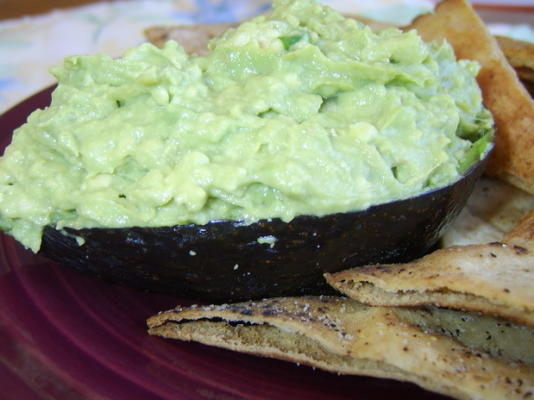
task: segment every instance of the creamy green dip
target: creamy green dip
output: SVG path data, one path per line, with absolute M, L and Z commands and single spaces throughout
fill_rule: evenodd
M 272 15 L 251 20 L 211 41 L 209 56 L 188 56 L 176 42 L 168 42 L 162 50 L 145 43 L 116 60 L 104 55 L 70 57 L 52 71 L 59 83 L 49 108 L 35 111 L 15 134 L 0 163 L 0 227 L 35 251 L 39 250 L 43 226 L 98 227 L 165 226 L 225 219 L 249 221 L 278 217 L 286 222 L 301 214 L 318 215 L 364 209 L 371 205 L 409 197 L 457 180 L 466 167 L 487 151 L 493 121 L 482 105 L 480 91 L 474 78 L 479 68 L 474 61 L 456 61 L 448 43 L 425 44 L 414 31 L 406 33 L 391 28 L 375 34 L 369 28 L 309 0 L 275 1 Z

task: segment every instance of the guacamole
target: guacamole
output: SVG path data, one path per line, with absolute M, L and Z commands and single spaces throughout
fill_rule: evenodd
M 320 215 L 364 209 L 374 204 L 410 197 L 457 180 L 465 168 L 488 150 L 493 120 L 481 102 L 481 94 L 474 78 L 479 68 L 473 61 L 456 61 L 448 43 L 427 44 L 413 31 L 405 33 L 391 28 L 374 34 L 369 28 L 311 0 L 281 0 L 274 3 L 272 14 L 255 18 L 211 41 L 208 56 L 188 56 L 176 42 L 168 42 L 162 50 L 145 43 L 116 60 L 104 55 L 68 57 L 63 65 L 52 70 L 58 81 L 49 108 L 35 111 L 13 135 L 13 140 L 0 161 L 0 227 L 32 250 L 39 250 L 43 226 L 50 224 L 59 228 L 155 226 L 169 226 L 189 223 L 204 224 L 213 220 L 241 220 L 248 223 L 265 218 L 280 218 L 287 222 L 299 214 Z

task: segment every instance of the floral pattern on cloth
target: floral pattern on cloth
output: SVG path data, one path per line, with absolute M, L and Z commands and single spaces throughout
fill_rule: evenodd
M 0 114 L 25 98 L 54 82 L 54 78 L 49 73 L 50 67 L 61 63 L 64 57 L 75 54 L 86 54 L 103 53 L 118 57 L 126 50 L 145 41 L 143 30 L 149 26 L 160 25 L 235 22 L 246 19 L 264 12 L 270 8 L 270 0 L 132 0 L 128 1 L 104 2 L 79 7 L 53 11 L 43 15 L 0 21 Z M 325 3 L 345 13 L 357 14 L 373 19 L 402 24 L 408 23 L 415 15 L 431 10 L 436 0 L 364 0 L 356 2 L 349 2 L 341 0 L 321 0 Z M 527 30 L 534 32 L 528 25 Z

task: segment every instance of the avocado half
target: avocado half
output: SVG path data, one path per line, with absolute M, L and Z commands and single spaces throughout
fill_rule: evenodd
M 462 209 L 486 163 L 482 161 L 473 166 L 460 180 L 448 186 L 407 199 L 373 206 L 363 211 L 331 214 L 324 216 L 300 216 L 287 223 L 279 219 L 263 220 L 246 225 L 238 221 L 214 221 L 204 225 L 189 224 L 166 227 L 96 228 L 58 230 L 51 226 L 45 228 L 40 253 L 68 267 L 112 281 L 151 291 L 176 294 L 184 298 L 217 302 L 235 301 L 280 296 L 329 293 L 322 274 L 367 264 L 405 262 L 423 255 L 435 247 L 441 234 Z M 83 244 L 79 245 L 77 239 L 82 238 Z

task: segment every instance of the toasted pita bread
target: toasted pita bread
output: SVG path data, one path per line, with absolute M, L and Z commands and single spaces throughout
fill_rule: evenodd
M 380 307 L 367 307 L 350 299 L 331 297 L 271 298 L 263 301 L 217 306 L 179 308 L 151 317 L 148 321 L 149 333 L 167 338 L 196 341 L 233 350 L 297 362 L 339 373 L 389 378 L 413 382 L 427 389 L 461 399 L 521 399 L 530 396 L 534 392 L 533 346 L 519 354 L 505 356 L 514 359 L 513 363 L 461 343 L 459 334 L 455 338 L 434 332 L 437 324 L 447 320 L 456 321 L 456 330 L 478 332 L 477 317 L 470 318 L 460 315 L 443 316 L 439 310 L 425 311 L 425 317 L 409 310 Z M 534 343 L 532 331 L 525 328 L 508 326 L 501 338 L 510 335 L 512 340 L 529 340 Z M 486 336 L 501 329 L 500 322 L 495 320 L 484 324 L 485 336 L 471 341 L 484 341 Z M 516 346 L 493 346 L 493 352 L 501 355 Z
M 531 98 L 534 94 L 534 43 L 532 43 L 501 36 L 495 36 L 499 45 L 510 64 L 513 66 L 518 76 L 531 95 Z
M 476 60 L 481 64 L 481 70 L 477 77 L 478 82 L 482 90 L 485 105 L 490 109 L 494 117 L 497 129 L 494 151 L 489 164 L 489 171 L 504 180 L 531 193 L 534 193 L 534 103 L 526 89 L 519 81 L 515 72 L 506 59 L 495 40 L 466 0 L 445 0 L 438 4 L 433 14 L 426 14 L 417 18 L 407 29 L 415 29 L 427 41 L 447 39 L 451 44 L 458 58 Z
M 532 78 L 534 78 L 534 43 L 514 39 L 502 36 L 495 36 L 496 39 L 501 49 L 509 62 L 516 70 L 521 79 L 527 78 L 526 79 L 532 82 Z M 524 75 L 520 72 L 522 69 L 526 72 Z
M 443 307 L 481 312 L 502 317 L 523 324 L 534 327 L 534 209 L 501 241 L 482 245 L 455 246 L 438 250 L 418 260 L 406 264 L 365 266 L 325 275 L 328 283 L 350 297 L 367 304 L 385 306 L 416 306 L 432 304 Z
M 442 247 L 448 247 L 456 245 L 477 244 L 499 241 L 507 232 L 511 230 L 524 215 L 534 208 L 534 196 L 523 191 L 505 182 L 489 177 L 482 177 L 477 183 L 465 207 L 444 235 L 442 239 Z
M 213 38 L 221 34 L 228 29 L 235 26 L 235 24 L 206 24 L 202 25 L 194 25 L 162 26 L 152 27 L 145 29 L 144 33 L 146 38 L 153 44 L 161 48 L 167 40 L 173 40 L 181 44 L 181 45 L 187 53 L 194 53 L 202 55 L 207 53 L 208 42 Z

